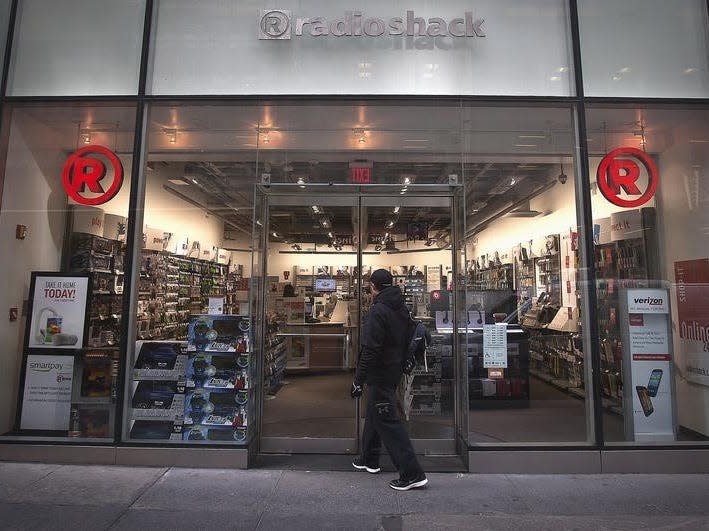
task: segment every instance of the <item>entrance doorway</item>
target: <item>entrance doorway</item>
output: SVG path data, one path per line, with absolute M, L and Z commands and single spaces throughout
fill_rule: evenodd
M 402 190 L 389 187 L 273 185 L 259 188 L 261 255 L 259 262 L 263 280 L 259 307 L 262 313 L 261 364 L 262 377 L 259 446 L 260 453 L 357 453 L 363 418 L 363 407 L 348 395 L 360 351 L 362 319 L 373 302 L 368 283 L 370 272 L 383 267 L 391 272 L 412 314 L 427 323 L 434 333 L 434 344 L 428 354 L 428 367 L 403 380 L 399 389 L 402 416 L 406 421 L 416 450 L 423 454 L 451 455 L 456 453 L 456 433 L 460 433 L 455 408 L 458 391 L 453 334 L 443 334 L 436 330 L 436 311 L 444 310 L 453 331 L 455 295 L 450 291 L 456 271 L 456 244 L 455 187 L 435 185 Z

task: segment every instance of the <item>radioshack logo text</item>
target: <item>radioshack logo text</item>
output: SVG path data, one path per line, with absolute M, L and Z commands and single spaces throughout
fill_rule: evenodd
M 290 40 L 293 36 L 300 37 L 306 35 L 317 37 L 331 36 L 337 37 L 425 36 L 432 37 L 479 38 L 486 37 L 484 26 L 484 19 L 474 17 L 472 12 L 465 12 L 462 17 L 448 20 L 438 17 L 425 18 L 417 16 L 413 10 L 406 11 L 406 17 L 395 17 L 387 19 L 375 17 L 368 17 L 362 11 L 346 11 L 343 17 L 330 20 L 321 16 L 293 18 L 291 10 L 260 10 L 258 38 L 262 40 Z

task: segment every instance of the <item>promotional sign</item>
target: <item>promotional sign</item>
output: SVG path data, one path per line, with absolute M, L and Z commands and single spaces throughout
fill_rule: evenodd
M 96 145 L 90 145 L 79 149 L 69 156 L 64 166 L 62 174 L 62 181 L 65 191 L 70 198 L 80 204 L 87 205 L 99 205 L 108 202 L 119 192 L 123 182 L 123 166 L 117 155 L 107 148 Z M 111 168 L 111 177 L 107 180 L 108 170 L 106 162 Z
M 74 361 L 73 356 L 51 355 L 37 355 L 29 354 L 26 359 L 26 364 L 20 428 L 24 430 L 58 430 L 65 431 L 69 429 L 73 369 Z
M 611 221 L 610 236 L 612 242 L 643 237 L 643 227 L 642 214 L 640 209 L 635 209 L 611 213 L 610 223 Z
M 507 355 L 507 323 L 497 323 L 495 324 L 487 324 L 483 325 L 483 368 L 507 368 L 508 364 Z
M 630 440 L 643 441 L 674 441 L 674 410 L 673 387 L 671 367 L 672 359 L 669 320 L 669 292 L 664 289 L 628 289 L 625 294 L 623 311 L 624 377 L 624 393 L 626 436 Z
M 77 349 L 83 347 L 83 342 L 85 319 L 89 281 L 88 275 L 70 275 L 33 273 L 32 291 L 30 295 L 31 305 L 27 346 L 31 348 L 56 349 Z
M 645 204 L 653 198 L 659 181 L 659 172 L 653 159 L 646 153 L 639 149 L 631 147 L 622 147 L 612 151 L 602 159 L 597 171 L 597 184 L 603 196 L 612 203 L 618 206 L 630 208 L 638 207 Z M 640 163 L 644 168 L 647 174 L 644 178 Z M 639 187 L 644 186 L 644 191 Z
M 684 365 L 684 376 L 688 380 L 701 385 L 709 386 L 709 258 L 703 258 L 694 260 L 680 261 L 674 263 L 679 337 L 678 344 Z

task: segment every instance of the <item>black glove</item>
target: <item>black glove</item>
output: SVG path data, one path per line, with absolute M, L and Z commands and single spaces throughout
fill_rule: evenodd
M 363 389 L 361 385 L 360 385 L 355 382 L 354 381 L 351 387 L 350 394 L 352 398 L 359 398 L 361 397 L 363 393 Z

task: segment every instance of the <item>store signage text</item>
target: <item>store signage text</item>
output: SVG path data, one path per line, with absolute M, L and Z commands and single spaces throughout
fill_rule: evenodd
M 604 197 L 615 205 L 628 208 L 634 208 L 644 205 L 655 195 L 659 179 L 659 173 L 656 165 L 652 158 L 642 150 L 631 147 L 624 147 L 613 150 L 605 156 L 598 167 L 597 176 L 597 181 L 599 189 Z M 645 190 L 641 191 L 637 183 L 641 176 L 641 168 L 638 162 L 642 163 L 647 172 L 648 182 Z M 627 196 L 638 196 L 630 199 L 620 197 L 623 191 Z
M 123 167 L 117 155 L 105 147 L 96 145 L 91 145 L 79 149 L 69 156 L 63 168 L 62 179 L 64 188 L 68 196 L 78 203 L 86 205 L 99 205 L 108 202 L 119 192 L 123 181 Z M 110 164 L 112 171 L 112 179 L 105 188 L 102 182 L 107 176 L 108 171 L 105 160 Z M 93 194 L 100 194 L 86 197 L 87 190 Z
M 298 37 L 305 35 L 316 37 L 325 36 L 344 37 L 417 36 L 440 37 L 487 37 L 483 27 L 484 19 L 474 18 L 473 13 L 469 11 L 464 13 L 464 17 L 448 20 L 438 17 L 425 18 L 416 16 L 414 10 L 408 10 L 405 17 L 395 17 L 388 19 L 366 17 L 362 11 L 346 11 L 343 17 L 329 20 L 325 17 L 298 17 L 294 19 L 290 10 L 260 10 L 259 21 L 259 40 L 290 40 L 293 34 Z

